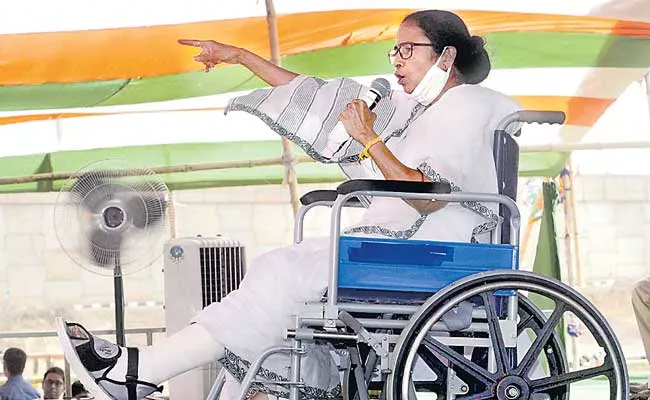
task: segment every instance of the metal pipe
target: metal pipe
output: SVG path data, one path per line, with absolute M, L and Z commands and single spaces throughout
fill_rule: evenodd
M 404 329 L 409 322 L 406 320 L 389 320 L 366 318 L 359 318 L 355 319 L 365 328 L 376 329 Z M 471 326 L 465 329 L 458 330 L 464 332 L 488 332 L 488 327 L 487 323 L 475 323 L 473 322 Z M 310 326 L 317 326 L 321 327 L 327 325 L 327 319 L 307 318 L 303 318 L 302 320 L 305 325 Z M 448 332 L 450 331 L 443 322 L 438 322 L 432 326 L 431 331 Z M 336 321 L 336 325 L 340 327 L 346 326 L 340 321 Z
M 295 338 L 293 340 L 293 349 L 291 353 L 291 362 L 290 381 L 295 383 L 300 382 L 301 378 L 301 359 L 302 341 Z M 289 396 L 290 400 L 299 400 L 300 396 L 299 390 L 299 386 L 296 384 L 294 384 L 289 386 Z M 302 324 L 300 317 L 296 317 L 295 324 L 295 328 L 299 329 Z
M 218 400 L 226 380 L 226 371 L 223 367 L 219 373 L 208 394 L 207 400 Z
M 125 347 L 125 335 L 124 328 L 125 330 L 124 319 L 125 315 L 124 308 L 124 297 L 123 280 L 119 256 L 119 254 L 115 257 L 114 276 L 114 290 L 115 312 L 116 342 L 117 346 Z
M 248 396 L 248 391 L 264 361 L 270 356 L 274 354 L 283 353 L 290 353 L 293 351 L 293 347 L 281 346 L 273 347 L 267 349 L 259 355 L 255 361 L 249 366 L 249 370 L 243 379 L 240 385 L 241 389 L 240 396 L 237 398 L 241 400 L 246 400 Z
M 302 242 L 303 238 L 304 219 L 308 211 L 315 207 L 320 206 L 326 206 L 330 207 L 333 203 L 329 201 L 320 201 L 305 205 L 300 207 L 296 215 L 296 219 L 294 227 L 294 243 L 298 244 L 298 243 Z
M 642 148 L 650 148 L 650 141 L 632 141 L 628 142 L 590 142 L 568 143 L 521 146 L 521 153 L 548 152 L 567 152 L 576 151 L 599 150 L 627 149 Z
M 358 335 L 354 334 L 337 333 L 323 332 L 314 332 L 310 335 L 315 339 L 324 339 L 343 340 L 358 341 Z M 286 337 L 291 339 L 295 338 L 297 333 L 295 329 L 291 329 L 286 331 Z
M 343 205 L 348 199 L 352 197 L 352 194 L 348 194 L 344 195 L 339 195 L 332 206 L 330 234 L 330 265 L 328 281 L 328 297 L 327 302 L 328 306 L 334 306 L 337 304 L 338 288 L 338 268 L 339 242 L 341 218 L 341 212 Z
M 410 315 L 417 311 L 421 306 L 395 305 L 389 304 L 383 305 L 356 303 L 343 303 L 339 305 L 339 309 L 343 311 L 347 311 L 351 313 L 378 313 L 382 314 L 386 313 L 395 314 L 405 314 Z
M 320 201 L 309 204 L 301 206 L 296 217 L 296 221 L 294 227 L 294 243 L 299 243 L 303 240 L 304 220 L 307 213 L 309 211 L 313 208 L 320 206 L 330 207 L 333 205 L 333 201 Z M 344 205 L 344 207 L 351 207 L 360 208 L 364 206 L 355 202 Z
M 65 390 L 65 394 L 67 397 L 71 397 L 72 393 L 71 389 L 72 383 L 70 378 L 71 374 L 70 367 L 69 363 L 64 358 L 64 368 Z

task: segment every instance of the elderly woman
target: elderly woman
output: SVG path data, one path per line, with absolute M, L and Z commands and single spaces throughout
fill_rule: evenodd
M 365 103 L 353 98 L 341 109 L 340 120 L 362 156 L 337 158 L 350 177 L 416 181 L 449 181 L 454 190 L 497 193 L 496 176 L 492 153 L 493 131 L 503 117 L 518 109 L 517 104 L 506 96 L 477 85 L 489 75 L 490 63 L 482 38 L 470 35 L 464 22 L 454 13 L 429 9 L 408 15 L 399 26 L 396 45 L 389 53 L 401 91 L 392 92 L 371 112 Z M 59 321 L 59 335 L 67 358 L 88 390 L 98 398 L 134 399 L 149 395 L 162 382 L 191 369 L 218 359 L 235 378 L 241 379 L 250 364 L 265 348 L 283 343 L 283 331 L 290 326 L 298 304 L 319 300 L 327 286 L 329 240 L 317 239 L 269 252 L 252 263 L 239 289 L 201 311 L 190 326 L 152 347 L 126 349 L 92 336 L 81 325 Z M 477 240 L 494 226 L 495 211 L 489 206 L 374 198 L 358 225 L 348 228 L 345 234 L 451 241 Z M 229 110 L 244 110 L 261 117 L 272 127 L 278 128 L 281 112 L 271 115 L 274 106 L 307 87 L 313 104 L 323 102 L 328 93 L 339 94 L 341 85 L 348 85 L 350 80 L 323 81 L 317 78 L 305 77 L 283 69 L 246 50 L 211 41 L 181 40 L 181 44 L 200 47 L 202 51 L 195 59 L 205 65 L 207 70 L 220 63 L 242 64 L 274 88 L 259 90 L 255 101 L 245 98 L 233 101 Z M 340 383 L 330 355 L 322 346 L 311 346 L 303 360 L 303 376 L 306 386 L 300 389 L 303 398 L 320 399 L 340 397 Z M 288 358 L 279 355 L 269 360 L 260 374 L 268 381 L 287 380 Z M 277 384 L 256 385 L 250 396 L 286 397 L 288 391 Z M 317 121 L 323 133 L 324 115 L 309 111 L 310 127 Z M 297 113 L 302 106 L 288 101 L 282 106 Z M 321 160 L 316 148 L 308 152 Z M 260 97 L 271 103 L 265 110 Z M 276 130 L 295 139 L 284 128 Z

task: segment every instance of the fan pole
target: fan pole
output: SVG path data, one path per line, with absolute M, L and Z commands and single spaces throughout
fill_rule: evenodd
M 123 280 L 119 256 L 115 257 L 114 282 L 115 312 L 116 339 L 117 345 L 124 347 L 125 345 L 124 318 L 124 295 Z

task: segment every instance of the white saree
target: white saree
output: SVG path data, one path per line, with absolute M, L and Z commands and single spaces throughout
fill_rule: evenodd
M 497 193 L 495 166 L 492 155 L 493 132 L 501 119 L 519 108 L 515 102 L 506 96 L 477 85 L 461 85 L 448 91 L 435 103 L 426 109 L 402 92 L 392 92 L 389 98 L 382 99 L 374 110 L 378 116 L 374 128 L 397 158 L 408 167 L 420 170 L 433 181 L 449 181 L 454 191 Z M 211 304 L 196 316 L 195 321 L 205 326 L 226 349 L 226 356 L 220 361 L 235 379 L 241 380 L 251 362 L 267 347 L 283 344 L 284 330 L 293 326 L 293 318 L 301 303 L 319 301 L 327 285 L 328 269 L 329 239 L 323 238 L 309 240 L 264 254 L 251 264 L 240 287 L 218 303 Z M 245 111 L 260 118 L 274 131 L 291 140 L 317 161 L 338 163 L 348 178 L 384 179 L 370 159 L 360 163 L 357 155 L 363 147 L 352 139 L 328 160 L 320 154 L 327 144 L 328 136 L 346 105 L 367 89 L 352 80 L 340 79 L 327 82 L 316 78 L 299 76 L 286 86 L 260 90 L 232 100 L 226 111 Z M 429 215 L 422 215 L 400 199 L 374 198 L 359 223 L 347 229 L 346 234 L 465 242 L 480 239 L 496 225 L 496 206 L 475 203 L 451 204 Z M 311 346 L 301 365 L 306 386 L 300 389 L 303 398 L 316 399 L 340 398 L 341 390 L 337 372 L 327 346 Z M 283 356 L 274 356 L 259 374 L 267 381 L 287 381 L 289 360 Z M 279 397 L 288 397 L 288 390 L 280 385 L 267 384 L 254 386 L 250 394 L 260 391 Z

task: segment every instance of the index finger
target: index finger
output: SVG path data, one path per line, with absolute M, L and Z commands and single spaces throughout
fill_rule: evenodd
M 187 45 L 197 47 L 202 47 L 205 41 L 201 40 L 180 39 L 179 39 L 178 42 L 179 43 L 183 45 Z
M 359 106 L 363 108 L 369 108 L 365 101 L 364 101 L 360 99 L 355 99 L 351 102 L 354 104 Z

